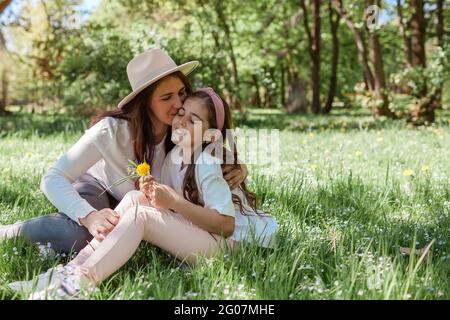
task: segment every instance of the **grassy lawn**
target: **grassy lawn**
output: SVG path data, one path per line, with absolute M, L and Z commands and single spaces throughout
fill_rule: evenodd
M 440 111 L 436 126 L 423 128 L 412 128 L 400 121 L 374 122 L 369 114 L 361 111 L 342 110 L 330 116 L 292 116 L 271 110 L 253 111 L 235 121 L 238 127 L 280 129 L 280 163 L 273 165 L 250 165 L 251 189 L 257 192 L 262 209 L 271 212 L 279 222 L 280 228 L 277 249 L 267 250 L 248 246 L 233 254 L 223 254 L 214 259 L 201 261 L 195 268 L 182 268 L 179 263 L 160 250 L 142 242 L 137 253 L 121 270 L 105 281 L 93 295 L 94 299 L 387 299 L 450 299 L 450 155 L 450 112 Z M 38 189 L 42 173 L 81 136 L 87 121 L 73 116 L 18 115 L 10 118 L 0 118 L 0 223 L 4 224 L 55 212 L 54 208 Z M 37 248 L 17 239 L 4 242 L 0 245 L 0 299 L 24 299 L 27 295 L 13 293 L 7 289 L 7 282 L 29 278 L 53 265 L 67 261 L 68 257 L 42 255 Z M 422 255 L 402 255 L 400 247 L 423 248 L 430 244 L 429 252 Z

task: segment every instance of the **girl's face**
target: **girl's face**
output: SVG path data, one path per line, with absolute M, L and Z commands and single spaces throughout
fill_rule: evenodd
M 181 107 L 187 95 L 185 86 L 183 82 L 177 76 L 168 76 L 161 81 L 155 90 L 151 98 L 150 105 L 151 110 L 156 119 L 167 125 L 171 125 L 174 118 L 178 111 Z
M 202 144 L 204 132 L 209 129 L 209 112 L 207 107 L 201 99 L 197 98 L 187 98 L 183 105 L 175 116 L 172 123 L 172 141 L 177 145 L 194 148 Z

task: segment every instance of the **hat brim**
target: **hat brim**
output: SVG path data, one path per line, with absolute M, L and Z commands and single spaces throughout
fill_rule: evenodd
M 174 68 L 170 69 L 154 78 L 149 80 L 137 88 L 131 93 L 121 100 L 118 105 L 118 108 L 121 108 L 130 101 L 143 90 L 150 85 L 166 76 L 178 71 L 181 71 L 185 76 L 189 75 L 192 71 L 196 69 L 200 62 L 196 61 L 190 61 Z

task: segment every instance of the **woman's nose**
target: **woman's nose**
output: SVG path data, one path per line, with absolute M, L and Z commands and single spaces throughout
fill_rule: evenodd
M 173 106 L 174 108 L 179 109 L 181 108 L 183 103 L 181 99 L 182 98 L 178 96 L 176 97 L 175 98 Z

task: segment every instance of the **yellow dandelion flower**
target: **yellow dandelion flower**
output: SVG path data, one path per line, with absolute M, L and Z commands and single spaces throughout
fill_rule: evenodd
M 314 133 L 309 133 L 309 137 L 312 137 L 310 138 L 314 137 Z
M 422 172 L 427 173 L 429 170 L 429 166 L 427 165 L 423 165 L 421 169 Z
M 383 140 L 384 139 L 380 137 L 375 140 L 378 142 L 382 142 Z
M 355 157 L 356 156 L 358 157 L 362 155 L 362 152 L 360 151 L 356 151 L 355 153 Z
M 139 164 L 136 169 L 137 174 L 142 177 L 147 175 L 150 171 L 150 165 L 145 162 L 140 164 Z
M 414 175 L 414 171 L 411 169 L 407 169 L 403 171 L 403 175 L 409 177 L 409 176 L 413 176 Z
M 311 164 L 310 166 L 312 170 L 316 170 L 318 167 L 318 165 L 316 164 Z

